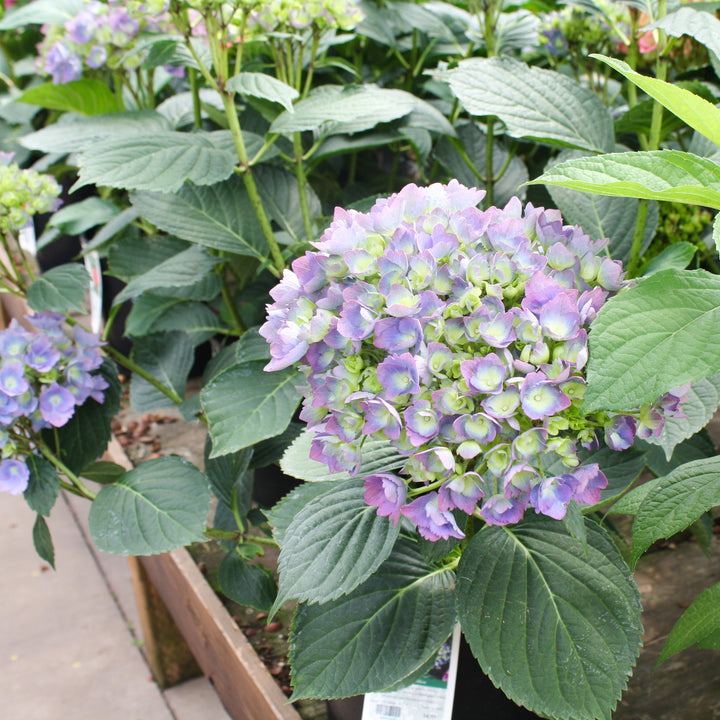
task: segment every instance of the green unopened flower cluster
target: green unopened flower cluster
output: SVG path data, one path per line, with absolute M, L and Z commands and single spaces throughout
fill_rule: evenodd
M 53 177 L 30 170 L 22 170 L 15 164 L 0 165 L 0 230 L 5 233 L 21 229 L 25 226 L 32 215 L 51 211 L 55 209 L 59 203 L 58 198 L 61 189 Z
M 298 30 L 313 27 L 319 30 L 338 28 L 345 31 L 352 30 L 364 17 L 356 0 L 269 0 L 269 2 L 258 4 L 250 15 L 250 24 L 255 25 L 264 32 L 270 32 L 294 29 Z

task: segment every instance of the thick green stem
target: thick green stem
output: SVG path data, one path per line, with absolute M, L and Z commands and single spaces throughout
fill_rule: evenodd
M 304 166 L 302 140 L 300 132 L 295 132 L 293 138 L 293 142 L 295 157 L 295 171 L 298 187 L 299 197 L 304 226 L 306 237 L 308 242 L 312 241 L 313 237 L 312 220 L 311 220 L 307 194 L 307 183 Z
M 45 458 L 51 462 L 56 469 L 64 475 L 70 481 L 71 485 L 76 491 L 76 493 L 91 500 L 95 500 L 96 494 L 87 488 L 77 475 L 76 475 L 60 460 L 40 437 L 36 437 L 34 441 L 36 446 Z
M 183 402 L 183 398 L 173 389 L 168 387 L 158 380 L 150 373 L 137 364 L 128 357 L 118 351 L 110 345 L 106 345 L 103 349 L 108 356 L 125 367 L 133 373 L 149 382 L 152 386 L 164 395 L 175 404 L 179 405 Z
M 642 249 L 642 244 L 649 207 L 649 200 L 645 199 L 639 200 L 637 217 L 634 232 L 629 259 L 626 268 L 627 277 L 634 277 L 636 274 Z
M 196 68 L 189 68 L 189 77 L 193 103 L 194 126 L 199 129 L 202 124 L 202 112 L 199 94 L 199 86 L 197 72 Z
M 232 319 L 235 330 L 239 336 L 243 333 L 245 329 L 244 326 L 232 297 L 225 273 L 222 269 L 220 272 L 221 278 L 221 290 L 223 299 Z
M 279 245 L 276 239 L 266 212 L 251 170 L 233 97 L 231 93 L 223 92 L 222 96 L 229 127 L 231 131 L 239 161 L 243 179 L 250 200 L 268 245 L 277 275 L 282 275 L 285 265 Z

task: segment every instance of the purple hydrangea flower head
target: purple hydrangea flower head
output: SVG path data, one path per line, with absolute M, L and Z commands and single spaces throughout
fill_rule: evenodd
M 52 80 L 54 85 L 65 84 L 77 80 L 82 76 L 82 65 L 80 57 L 69 49 L 65 43 L 58 41 L 51 48 L 47 53 L 45 57 L 44 71 L 52 76 Z
M 29 380 L 25 377 L 25 368 L 23 363 L 19 360 L 11 360 L 3 364 L 0 368 L 0 391 L 8 396 L 13 397 L 21 395 L 29 390 Z
M 378 515 L 390 517 L 396 525 L 401 515 L 401 509 L 405 504 L 407 496 L 407 488 L 404 480 L 391 473 L 379 473 L 365 477 L 364 482 L 365 492 L 364 499 L 367 504 L 378 508 Z
M 27 466 L 24 462 L 13 459 L 5 459 L 0 462 L 0 491 L 8 492 L 13 495 L 20 495 L 26 490 L 29 482 L 29 470 Z
M 37 335 L 30 343 L 27 349 L 25 357 L 26 364 L 31 368 L 41 373 L 47 372 L 53 368 L 61 360 L 62 356 L 60 352 L 47 335 Z
M 503 208 L 478 209 L 483 192 L 453 182 L 422 187 L 411 184 L 365 213 L 337 209 L 332 222 L 312 250 L 294 262 L 275 289 L 261 333 L 270 343 L 270 370 L 298 364 L 306 381 L 302 417 L 311 425 L 311 457 L 336 470 L 358 471 L 365 441 L 372 439 L 389 444 L 406 461 L 396 473 L 368 476 L 368 501 L 384 513 L 403 514 L 426 539 L 462 537 L 453 513 L 472 514 L 491 524 L 518 523 L 528 506 L 553 518 L 563 517 L 569 502 L 595 504 L 606 479 L 597 466 L 581 466 L 578 449 L 597 446 L 596 428 L 607 427 L 608 445 L 618 448 L 632 442 L 636 433 L 659 433 L 666 418 L 682 411 L 683 389 L 677 389 L 654 403 L 609 417 L 606 413 L 582 413 L 589 328 L 608 297 L 625 286 L 620 264 L 605 257 L 606 240 L 593 241 L 577 226 L 564 226 L 560 213 L 512 200 Z M 547 479 L 543 470 L 557 460 L 567 471 Z
M 40 411 L 44 420 L 54 427 L 60 427 L 66 424 L 75 412 L 75 399 L 72 393 L 66 387 L 60 386 L 57 382 L 53 382 L 52 384 L 43 388 L 40 393 L 39 398 L 39 403 Z

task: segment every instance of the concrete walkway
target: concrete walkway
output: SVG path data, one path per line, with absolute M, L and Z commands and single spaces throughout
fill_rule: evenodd
M 87 539 L 85 524 L 89 504 L 75 498 L 60 497 L 48 521 L 54 543 L 57 572 L 36 556 L 31 536 L 35 517 L 22 498 L 2 493 L 0 497 L 0 706 L 0 717 L 17 720 L 230 720 L 207 678 L 199 678 L 162 692 L 155 683 L 139 647 L 139 626 L 127 559 L 94 552 Z

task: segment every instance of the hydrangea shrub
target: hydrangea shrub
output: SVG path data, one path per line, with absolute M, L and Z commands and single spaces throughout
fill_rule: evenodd
M 382 438 L 406 458 L 399 472 L 374 473 L 364 478 L 366 502 L 396 522 L 405 515 L 427 540 L 465 537 L 457 511 L 482 518 L 489 525 L 516 524 L 528 510 L 557 519 L 563 518 L 572 499 L 583 506 L 597 503 L 608 480 L 596 463 L 581 465 L 578 449 L 597 447 L 601 437 L 615 451 L 631 446 L 635 438 L 661 433 L 665 418 L 680 414 L 685 388 L 676 389 L 654 402 L 622 413 L 582 412 L 589 327 L 607 298 L 627 286 L 620 263 L 603 254 L 607 240 L 591 240 L 578 226 L 564 226 L 559 211 L 533 207 L 514 198 L 503 208 L 477 209 L 485 193 L 452 180 L 448 185 L 408 186 L 389 198 L 378 201 L 368 214 L 337 209 L 333 221 L 313 250 L 296 260 L 271 293 L 274 300 L 260 334 L 270 342 L 271 359 L 265 370 L 278 370 L 297 363 L 307 381 L 302 416 L 313 435 L 311 457 L 335 471 L 358 472 L 365 438 Z M 563 472 L 545 472 L 559 462 Z
M 98 336 L 77 325 L 67 332 L 63 325 L 64 319 L 59 313 L 43 312 L 26 318 L 41 332 L 33 333 L 23 327 L 13 319 L 8 327 L 0 332 L 0 448 L 2 455 L 0 466 L 0 490 L 16 494 L 24 492 L 27 487 L 30 474 L 25 458 L 34 452 L 38 434 L 45 429 L 62 427 L 73 417 L 75 410 L 91 398 L 102 404 L 108 383 L 98 372 L 103 360 Z

